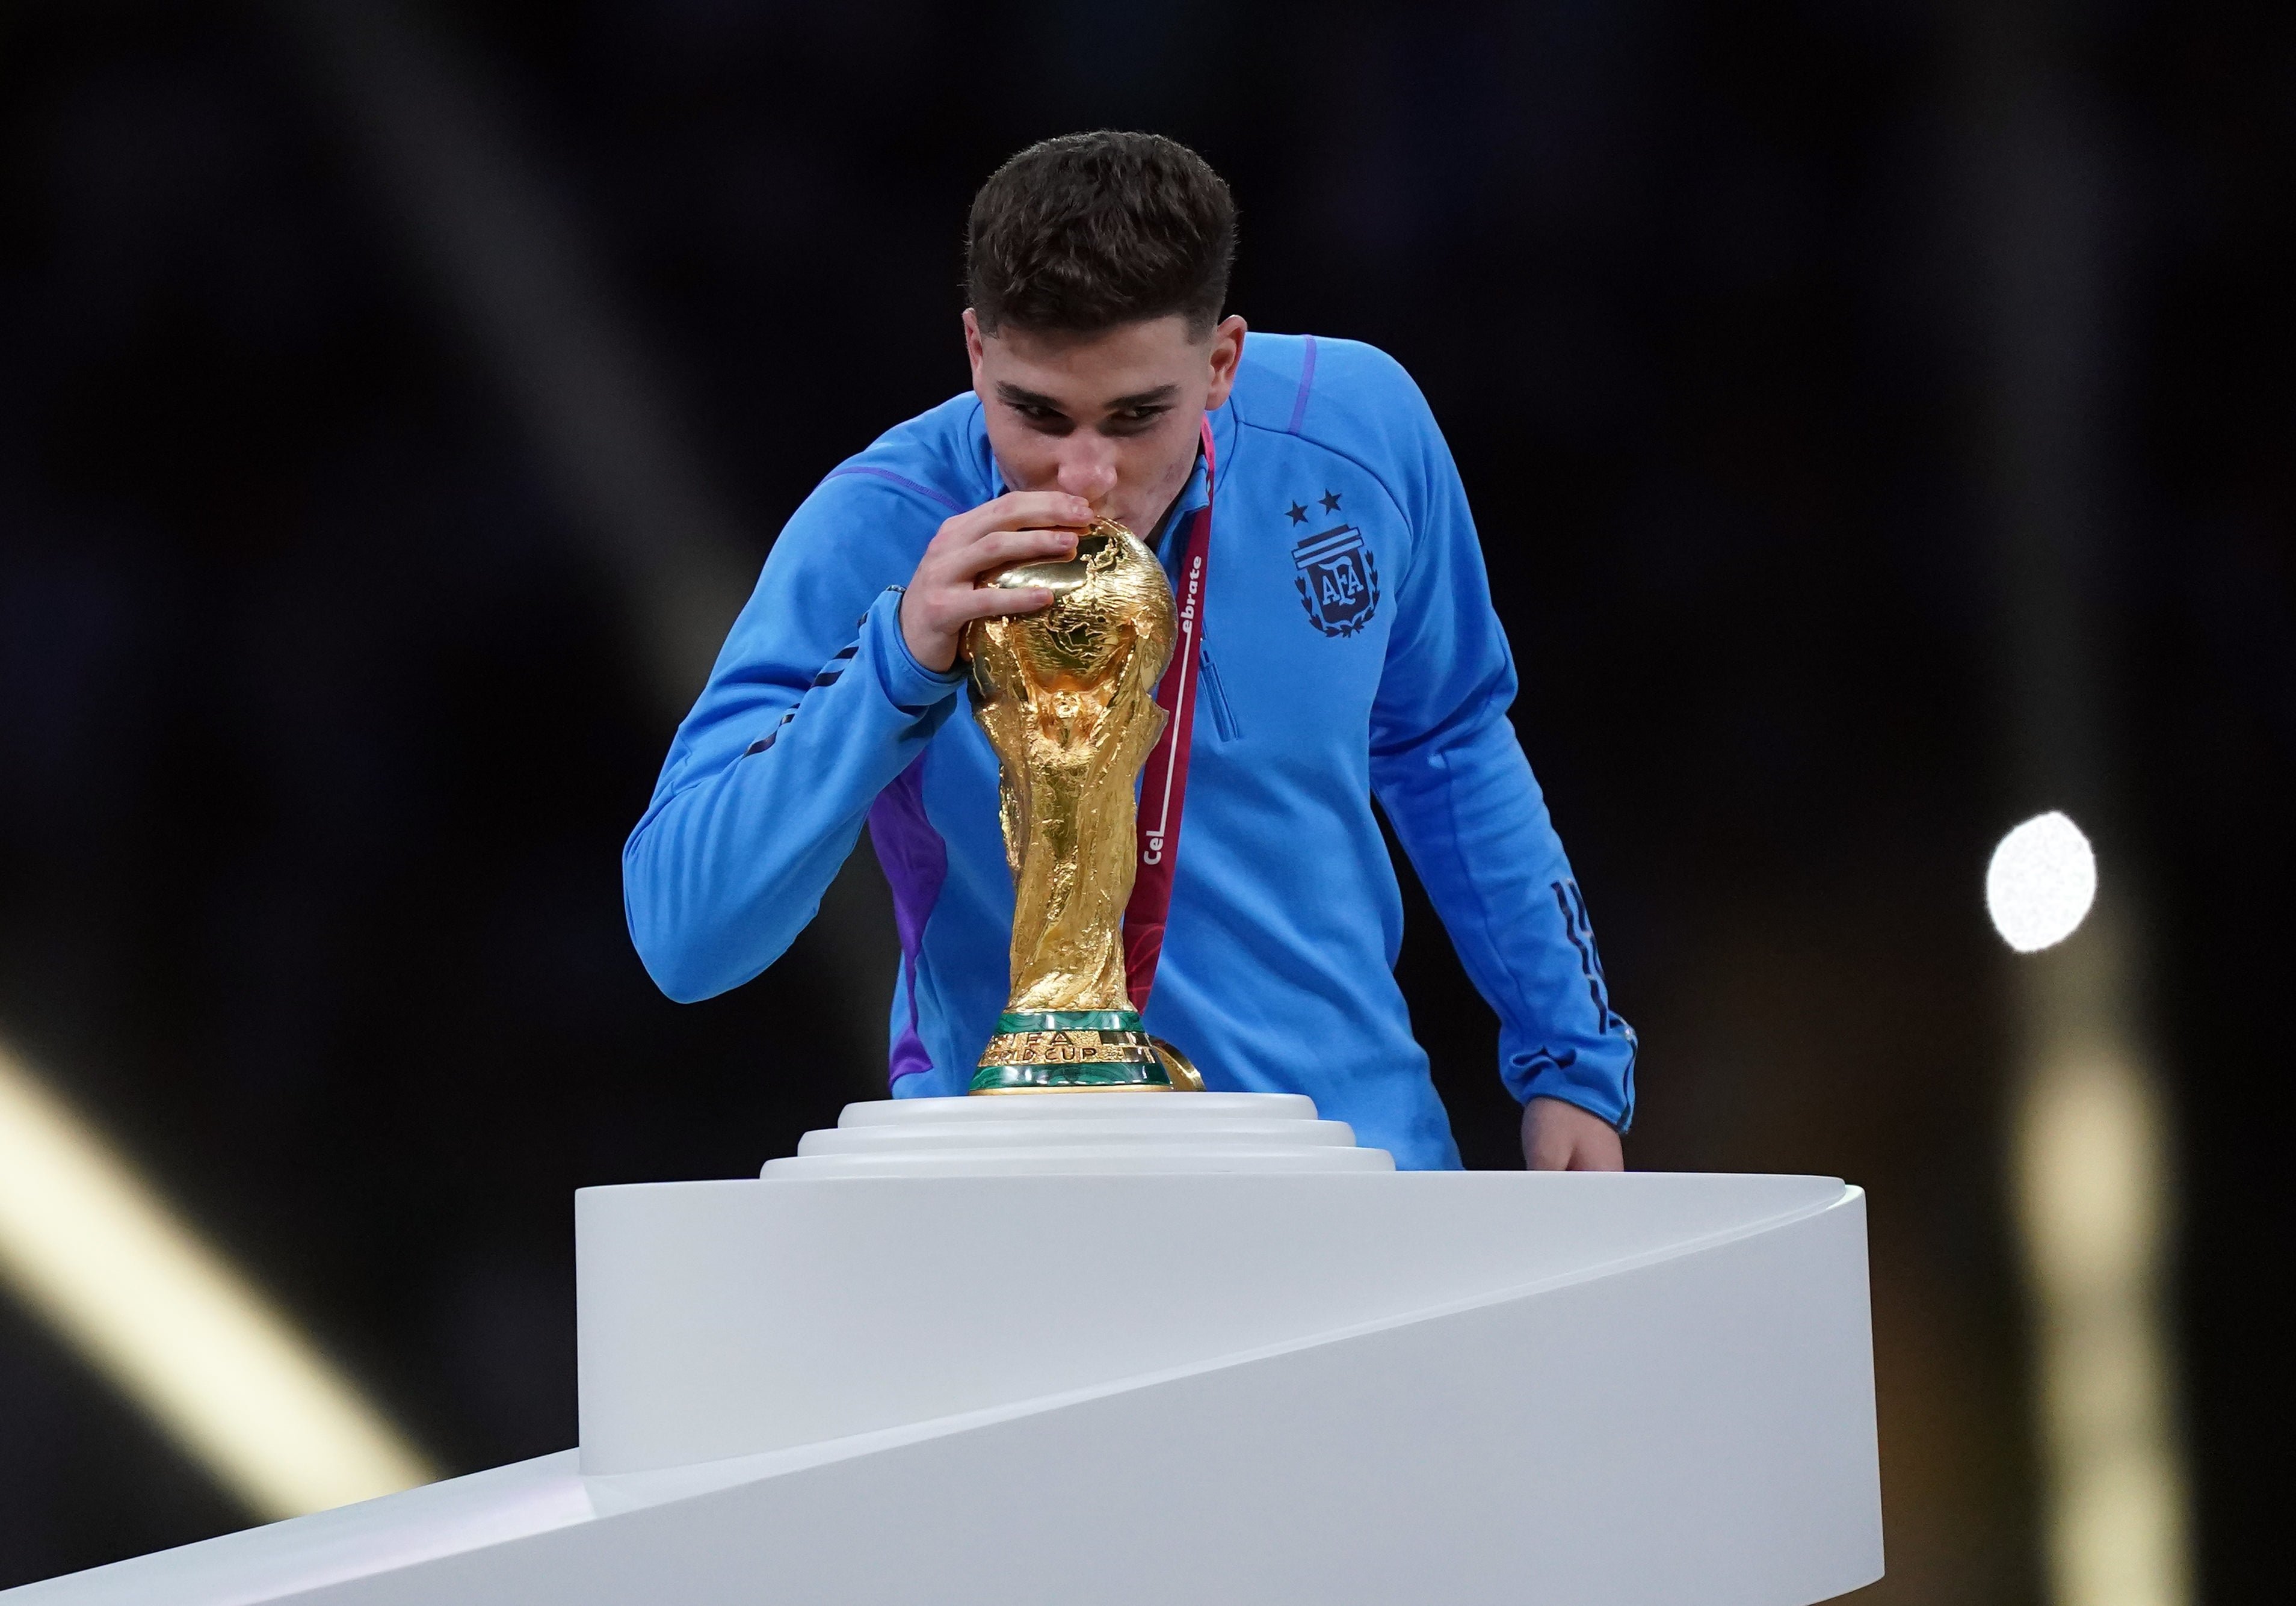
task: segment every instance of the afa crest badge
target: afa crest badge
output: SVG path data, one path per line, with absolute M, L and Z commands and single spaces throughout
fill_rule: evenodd
M 1357 634 L 1374 619 L 1380 599 L 1379 578 L 1374 557 L 1357 526 L 1342 525 L 1301 540 L 1293 549 L 1296 584 L 1309 620 L 1327 636 L 1342 637 Z

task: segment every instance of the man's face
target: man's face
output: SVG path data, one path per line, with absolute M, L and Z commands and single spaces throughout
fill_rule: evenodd
M 1119 520 L 1144 537 L 1187 480 L 1197 452 L 1200 420 L 1226 401 L 1246 329 L 1242 317 L 1231 316 L 1199 339 L 1176 314 L 1086 335 L 1037 333 L 1008 324 L 985 336 L 969 308 L 963 319 L 976 392 L 983 406 L 989 443 L 1008 485 L 1013 490 L 1060 490 L 1082 497 L 1101 515 Z

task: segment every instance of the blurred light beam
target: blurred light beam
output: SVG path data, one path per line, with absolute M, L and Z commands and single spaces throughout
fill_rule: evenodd
M 625 308 L 561 176 L 521 137 L 508 94 L 455 40 L 452 17 L 392 0 L 271 0 L 270 10 L 298 44 L 319 106 L 333 119 L 395 224 L 395 235 L 480 359 L 529 441 L 566 524 L 617 587 L 661 712 L 677 719 L 689 709 L 755 581 L 764 546 L 722 496 L 638 322 Z M 829 887 L 803 938 L 838 984 L 832 1009 L 853 1098 L 882 1096 L 887 1020 L 899 961 L 890 891 L 870 849 L 857 848 Z
M 2019 987 L 2032 1028 L 2013 1129 L 2013 1177 L 2034 1323 L 2039 1437 L 2047 1479 L 2046 1544 L 2054 1598 L 2062 1606 L 2185 1606 L 2191 1598 L 2188 1504 L 2167 1292 L 2175 1213 L 2174 1148 L 2164 1096 L 2138 1049 L 2139 1036 L 2120 1002 L 2130 967 L 2123 953 L 2125 919 L 2108 899 L 2077 938 L 2021 962 Z
M 2095 10 L 2037 0 L 1964 0 L 1943 12 L 1956 62 L 1957 229 L 1965 229 L 1988 521 L 1994 535 L 1996 693 L 2012 796 L 2068 802 L 2094 823 L 2127 817 L 2120 701 L 2110 654 L 2112 524 L 2128 498 L 2120 445 L 2134 416 L 2128 298 L 2141 279 L 2143 171 L 2123 131 L 2108 119 Z M 2193 1593 L 2190 1517 L 2166 1281 L 2176 1224 L 2171 1104 L 2150 1046 L 2148 928 L 2136 887 L 2095 884 L 2095 861 L 2070 821 L 2041 815 L 2004 841 L 1993 906 L 2000 931 L 2017 948 L 2011 994 L 2018 1044 L 2008 1159 L 2030 1305 L 2042 1521 L 2049 1597 L 2058 1606 L 2185 1606 Z
M 243 1504 L 266 1520 L 333 1507 L 432 1481 L 440 1475 L 297 1329 L 212 1248 L 195 1236 L 88 1125 L 42 1086 L 4 1044 L 0 1044 L 0 1277 Z
M 637 324 L 625 313 L 566 190 L 515 135 L 504 97 L 437 21 L 395 0 L 274 0 L 270 8 L 300 45 L 306 69 L 393 217 L 398 237 L 465 335 L 533 447 L 567 522 L 620 594 L 663 711 L 682 717 L 702 684 L 726 633 L 755 583 L 762 547 L 719 495 Z
M 2102 1060 L 2059 1068 L 2030 1090 L 2020 1146 L 2020 1190 L 2041 1332 L 2041 1410 L 2055 1488 L 2051 1566 L 2061 1600 L 2084 1606 L 2166 1606 L 2185 1600 L 2180 1458 L 2173 1450 L 2161 1294 L 2162 1147 L 2159 1110 L 2144 1077 L 2125 1062 Z

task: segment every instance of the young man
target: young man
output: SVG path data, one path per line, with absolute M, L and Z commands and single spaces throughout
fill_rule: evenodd
M 904 957 L 891 1020 L 894 1094 L 962 1094 L 1006 998 L 1013 890 L 998 822 L 996 759 L 966 709 L 959 637 L 972 619 L 1044 607 L 1049 594 L 975 587 L 978 574 L 1017 560 L 1066 556 L 1095 514 L 1129 525 L 1174 569 L 1189 515 L 1212 502 L 1197 715 L 1166 938 L 1144 1025 L 1192 1056 L 1210 1089 L 1302 1093 L 1405 1168 L 1457 1168 L 1459 1155 L 1391 971 L 1402 926 L 1398 887 L 1371 805 L 1383 806 L 1480 989 L 1501 1016 L 1500 1074 L 1524 1106 L 1523 1150 L 1533 1168 L 1617 1168 L 1633 1102 L 1634 1033 L 1611 1009 L 1584 904 L 1506 714 L 1517 685 L 1458 475 L 1423 397 L 1391 358 L 1357 342 L 1253 333 L 1223 308 L 1235 223 L 1227 187 L 1193 152 L 1159 136 L 1104 132 L 1047 141 L 1013 158 L 982 186 L 971 212 L 964 334 L 974 388 L 890 431 L 832 472 L 791 517 L 671 753 L 623 858 L 629 928 L 651 974 L 671 997 L 692 1001 L 741 985 L 778 957 L 809 918 L 865 820 L 893 889 Z M 1208 418 L 1215 484 L 1199 443 Z

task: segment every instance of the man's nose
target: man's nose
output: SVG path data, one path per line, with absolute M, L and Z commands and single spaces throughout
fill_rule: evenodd
M 1060 489 L 1098 505 L 1115 490 L 1118 476 L 1113 444 L 1094 432 L 1078 430 L 1062 443 L 1057 479 Z

